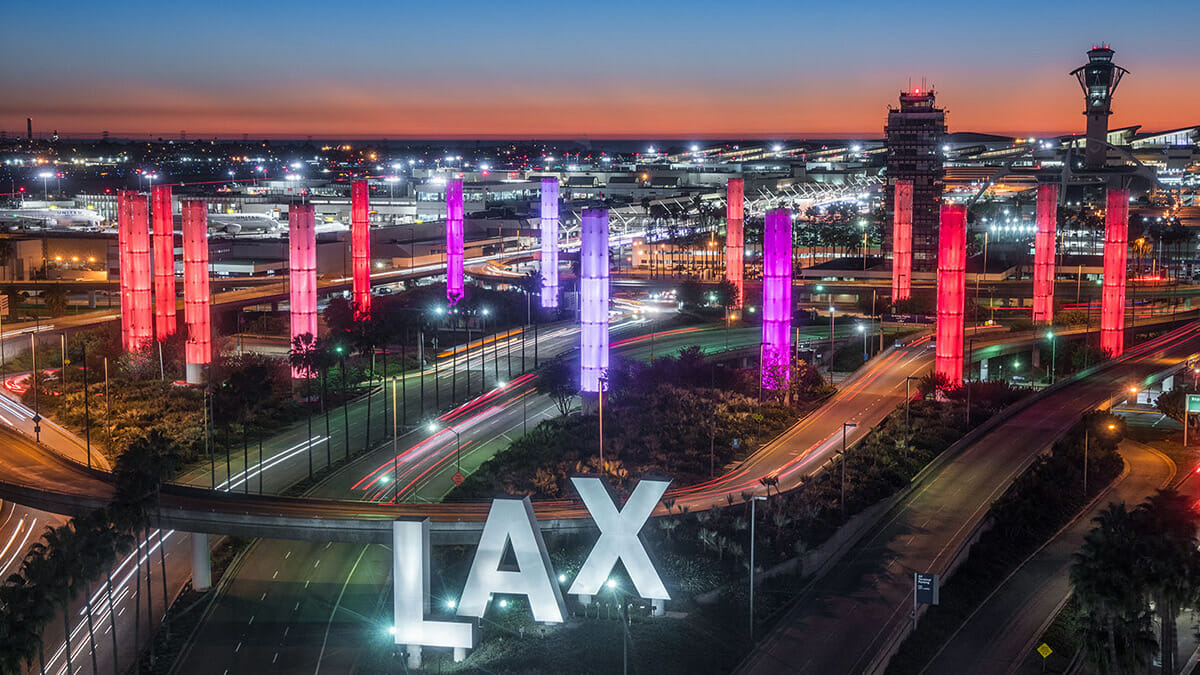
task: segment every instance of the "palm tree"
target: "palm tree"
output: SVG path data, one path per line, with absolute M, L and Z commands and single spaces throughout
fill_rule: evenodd
M 1172 674 L 1177 671 L 1176 663 L 1178 646 L 1177 619 L 1182 607 L 1193 602 L 1200 593 L 1200 554 L 1196 547 L 1197 526 L 1190 499 L 1170 489 L 1158 491 L 1135 509 L 1132 514 L 1138 531 L 1143 565 L 1138 568 L 1159 616 L 1160 624 L 1160 646 L 1162 657 L 1162 672 Z
M 148 620 L 153 617 L 153 599 L 149 554 L 149 512 L 158 509 L 162 481 L 173 473 L 178 457 L 178 449 L 172 440 L 157 429 L 132 440 L 117 460 L 113 470 L 115 490 L 113 505 L 124 528 L 135 533 L 140 533 L 147 552 L 146 573 Z M 135 644 L 140 644 L 141 546 L 135 545 L 135 575 L 137 585 L 135 609 Z M 161 572 L 165 581 L 165 557 L 160 555 Z M 164 580 L 164 618 L 167 603 Z
M 300 335 L 293 337 L 288 355 L 288 361 L 294 372 L 298 373 L 304 378 L 306 393 L 306 397 L 308 452 L 308 470 L 309 480 L 313 478 L 312 445 L 312 410 L 310 402 L 311 398 L 311 383 L 312 377 L 318 368 L 320 359 L 318 340 L 310 333 L 305 333 Z M 328 431 L 328 415 L 327 417 L 327 433 Z
M 1085 543 L 1074 556 L 1070 576 L 1076 597 L 1080 603 L 1088 633 L 1096 638 L 1087 642 L 1087 655 L 1101 675 L 1123 672 L 1122 665 L 1139 657 L 1137 650 L 1129 650 L 1127 646 L 1139 643 L 1139 634 L 1149 629 L 1148 615 L 1145 611 L 1143 577 L 1138 571 L 1137 532 L 1132 514 L 1121 504 L 1109 504 L 1094 520 L 1098 525 L 1085 536 Z
M 70 603 L 78 593 L 78 583 L 83 571 L 80 562 L 79 553 L 81 538 L 75 528 L 75 520 L 58 527 L 47 527 L 41 540 L 30 546 L 28 561 L 33 561 L 35 565 L 31 571 L 36 575 L 45 575 L 38 582 L 53 590 L 53 595 L 62 610 L 66 650 L 67 673 L 73 672 L 70 621 L 71 614 Z

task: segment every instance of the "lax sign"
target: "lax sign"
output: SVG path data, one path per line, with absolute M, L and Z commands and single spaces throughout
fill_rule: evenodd
M 566 612 L 563 597 L 529 498 L 496 498 L 491 505 L 456 613 L 460 617 L 482 618 L 493 594 L 526 595 L 535 621 L 546 623 L 563 623 Z M 621 561 L 640 597 L 653 600 L 669 600 L 668 593 L 638 534 L 667 489 L 670 480 L 640 480 L 623 507 L 618 508 L 606 484 L 599 477 L 581 476 L 570 479 L 601 534 L 569 589 L 570 594 L 590 596 L 600 592 L 617 561 Z M 417 647 L 454 647 L 456 660 L 462 658 L 478 639 L 475 622 L 429 620 L 430 602 L 430 521 L 426 518 L 397 520 L 393 524 L 394 588 L 394 643 Z M 517 569 L 501 569 L 506 543 L 512 547 Z

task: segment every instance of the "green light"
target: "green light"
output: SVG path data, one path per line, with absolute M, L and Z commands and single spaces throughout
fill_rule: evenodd
M 822 292 L 824 290 L 823 285 L 817 285 L 814 289 L 818 292 Z

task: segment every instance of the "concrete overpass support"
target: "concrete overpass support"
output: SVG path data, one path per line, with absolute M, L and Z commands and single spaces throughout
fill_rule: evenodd
M 981 359 L 979 367 L 980 371 L 979 379 L 982 383 L 988 381 L 989 363 L 989 359 Z
M 200 533 L 191 533 L 192 549 L 192 584 L 194 589 L 198 591 L 205 591 L 212 587 L 211 570 L 211 553 L 208 534 Z
M 93 309 L 97 308 L 97 293 L 95 290 L 87 291 L 87 297 L 88 305 L 89 309 Z

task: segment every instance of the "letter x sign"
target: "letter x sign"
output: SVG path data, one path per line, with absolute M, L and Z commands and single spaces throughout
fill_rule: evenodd
M 579 476 L 570 478 L 601 533 L 599 538 L 572 584 L 568 593 L 580 595 L 595 595 L 601 590 L 617 561 L 621 560 L 641 598 L 669 600 L 669 595 L 639 536 L 640 531 L 670 484 L 669 480 L 641 480 L 620 511 L 616 505 L 606 483 L 597 477 Z

